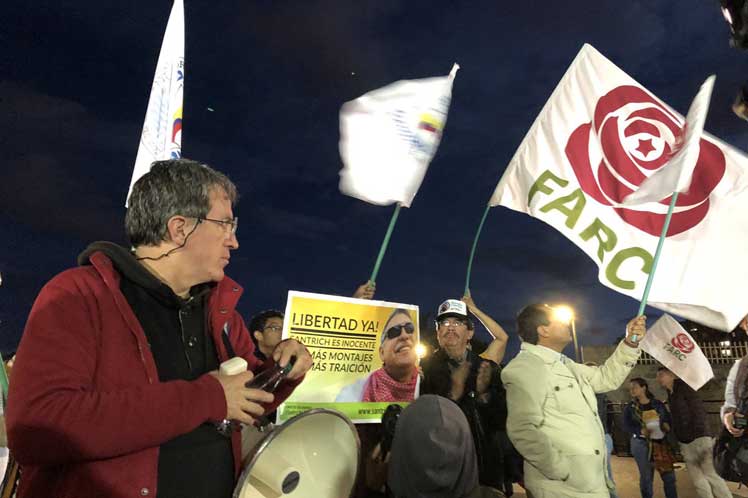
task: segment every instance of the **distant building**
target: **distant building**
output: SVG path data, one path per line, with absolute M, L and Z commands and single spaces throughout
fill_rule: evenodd
M 728 334 L 724 332 L 699 324 L 689 320 L 685 320 L 680 322 L 683 327 L 695 340 L 699 344 L 705 343 L 720 342 L 728 340 L 732 342 L 741 342 L 748 341 L 748 333 L 740 327 L 736 327 L 733 331 Z

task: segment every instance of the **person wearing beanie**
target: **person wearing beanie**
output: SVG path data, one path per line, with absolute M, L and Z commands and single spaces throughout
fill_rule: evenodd
M 470 428 L 464 415 L 457 405 L 448 399 L 434 395 L 424 395 L 409 405 L 399 418 L 393 440 L 387 482 L 393 498 L 502 498 L 506 495 L 497 490 L 478 485 L 478 463 Z

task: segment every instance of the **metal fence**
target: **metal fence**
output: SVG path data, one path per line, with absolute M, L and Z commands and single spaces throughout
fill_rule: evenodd
M 739 359 L 748 354 L 748 342 L 733 342 L 725 339 L 725 341 L 704 343 L 698 345 L 706 357 L 710 364 L 732 364 L 735 360 Z M 638 365 L 650 365 L 658 363 L 656 359 L 643 351 L 638 361 Z

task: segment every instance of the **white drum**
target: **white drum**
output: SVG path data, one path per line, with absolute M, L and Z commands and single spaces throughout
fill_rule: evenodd
M 313 409 L 298 415 L 267 433 L 243 434 L 245 443 L 255 438 L 259 440 L 243 460 L 245 466 L 234 492 L 233 498 L 348 498 L 355 484 L 358 471 L 360 443 L 356 429 L 349 419 L 337 411 L 326 409 Z

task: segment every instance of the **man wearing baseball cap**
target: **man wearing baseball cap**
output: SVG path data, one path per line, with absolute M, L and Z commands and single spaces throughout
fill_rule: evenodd
M 500 376 L 500 369 L 496 362 L 479 356 L 469 346 L 474 333 L 474 323 L 469 313 L 469 308 L 486 326 L 496 339 L 493 345 L 494 350 L 500 349 L 500 356 L 494 352 L 493 357 L 501 360 L 506 343 L 507 335 L 498 324 L 475 306 L 474 302 L 467 295 L 463 300 L 447 299 L 437 309 L 436 331 L 439 348 L 435 353 L 422 361 L 423 377 L 420 393 L 439 395 L 450 399 L 458 405 L 465 415 L 471 428 L 478 458 L 479 482 L 483 485 L 494 487 L 502 491 L 511 490 L 511 479 L 501 462 L 505 462 L 502 445 L 497 444 L 499 433 L 505 431 L 506 411 L 506 399 Z

